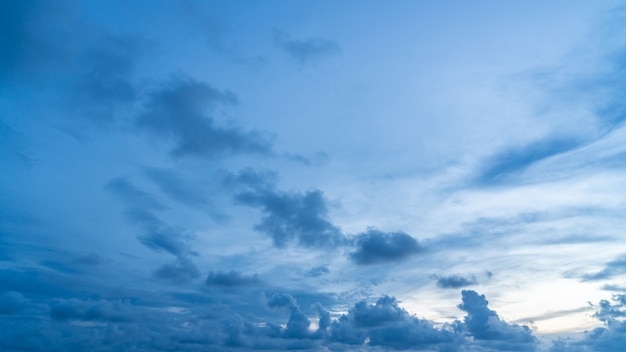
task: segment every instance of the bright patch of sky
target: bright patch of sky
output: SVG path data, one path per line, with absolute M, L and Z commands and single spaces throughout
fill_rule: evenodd
M 0 3 L 0 350 L 160 350 L 286 350 L 579 351 L 618 351 L 626 347 L 626 239 L 626 143 L 624 4 L 618 1 L 499 2 L 349 1 L 6 1 Z

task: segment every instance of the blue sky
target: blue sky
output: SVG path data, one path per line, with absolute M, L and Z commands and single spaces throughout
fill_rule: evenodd
M 0 7 L 0 350 L 76 350 L 217 351 L 257 350 L 350 351 L 618 351 L 626 348 L 626 219 L 626 107 L 623 101 L 625 68 L 624 3 L 617 1 L 498 2 L 354 1 L 3 1 Z

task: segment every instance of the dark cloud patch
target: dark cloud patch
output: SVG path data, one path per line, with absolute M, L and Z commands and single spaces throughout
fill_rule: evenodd
M 580 139 L 568 137 L 558 138 L 552 137 L 533 142 L 524 146 L 507 149 L 499 152 L 488 159 L 477 177 L 475 181 L 478 185 L 485 186 L 502 183 L 535 163 L 553 156 L 570 151 L 584 144 Z
M 626 254 L 624 254 L 619 257 L 607 263 L 604 269 L 594 274 L 588 274 L 583 276 L 583 281 L 596 281 L 611 278 L 618 275 L 626 274 Z
M 296 302 L 293 296 L 289 294 L 285 293 L 276 293 L 271 296 L 271 298 L 267 300 L 267 303 L 268 307 L 273 308 L 280 308 L 287 307 L 291 308 L 296 306 Z
M 465 329 L 475 340 L 479 340 L 487 346 L 498 350 L 521 351 L 532 351 L 536 350 L 536 339 L 528 327 L 515 324 L 510 324 L 504 321 L 498 316 L 496 312 L 488 308 L 488 302 L 484 295 L 480 295 L 474 291 L 468 290 L 462 290 L 462 303 L 458 307 L 467 313 L 464 319 Z
M 11 291 L 7 291 L 0 294 L 0 315 L 14 315 L 19 313 L 28 307 L 30 300 L 26 298 L 19 292 Z
M 353 308 L 349 310 L 348 314 L 342 316 L 331 324 L 330 340 L 350 345 L 365 345 L 402 350 L 408 349 L 419 350 L 455 350 L 465 338 L 455 331 L 451 325 L 445 325 L 441 328 L 437 328 L 430 322 L 413 316 L 399 306 L 395 298 L 384 295 L 374 305 L 363 301 L 356 303 Z
M 177 233 L 173 232 L 167 228 L 156 228 L 146 233 L 137 237 L 141 243 L 158 252 L 166 252 L 176 256 L 181 256 L 184 254 L 186 245 L 178 237 Z
M 414 238 L 403 232 L 384 232 L 370 228 L 367 232 L 360 234 L 354 239 L 356 251 L 350 253 L 350 257 L 356 264 L 365 265 L 389 262 L 400 261 L 420 252 L 422 248 Z
M 257 274 L 251 275 L 245 275 L 233 270 L 228 272 L 214 271 L 210 271 L 205 282 L 209 286 L 228 287 L 232 288 L 237 287 L 254 285 L 260 283 L 260 279 L 259 279 Z
M 335 41 L 319 38 L 294 39 L 286 32 L 275 30 L 274 33 L 274 40 L 277 46 L 294 59 L 300 64 L 308 64 L 333 55 L 337 54 L 341 52 L 341 47 Z
M 602 300 L 597 307 L 597 312 L 593 315 L 602 322 L 604 326 L 585 332 L 583 339 L 558 339 L 554 341 L 552 347 L 549 352 L 591 351 L 623 351 L 626 347 L 626 321 L 623 320 L 626 315 L 626 296 L 622 294 L 613 295 L 612 300 Z
M 236 105 L 239 101 L 233 92 L 218 90 L 205 83 L 196 81 L 189 78 L 177 77 L 165 83 L 157 90 L 151 93 L 145 105 L 145 111 L 136 119 L 136 124 L 139 129 L 159 139 L 173 143 L 172 156 L 177 157 L 193 156 L 200 157 L 212 157 L 220 155 L 248 154 L 267 155 L 271 154 L 271 140 L 264 134 L 257 131 L 245 131 L 236 127 L 223 127 L 217 126 L 215 121 L 207 114 L 219 105 Z
M 441 288 L 452 289 L 456 289 L 477 284 L 477 280 L 475 276 L 465 277 L 458 274 L 455 274 L 447 276 L 437 278 L 437 286 Z
M 196 279 L 201 275 L 196 265 L 187 258 L 183 256 L 179 256 L 175 262 L 165 264 L 158 268 L 152 275 L 157 279 L 168 281 L 175 284 L 184 284 Z
M 259 224 L 255 226 L 256 230 L 267 235 L 272 239 L 275 246 L 280 248 L 285 247 L 288 243 L 293 242 L 306 247 L 326 248 L 342 244 L 345 240 L 339 228 L 332 224 L 328 217 L 328 211 L 323 193 L 318 190 L 313 190 L 302 193 L 296 192 L 290 193 L 273 190 L 263 190 L 255 192 L 251 191 L 241 193 L 236 196 L 236 200 L 243 204 L 261 209 L 265 216 Z
M 50 317 L 55 320 L 74 320 L 119 322 L 132 320 L 131 304 L 127 301 L 119 300 L 82 300 L 74 298 L 68 299 L 54 299 L 50 304 Z

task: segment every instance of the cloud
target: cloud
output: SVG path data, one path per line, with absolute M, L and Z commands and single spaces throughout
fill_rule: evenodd
M 236 173 L 226 173 L 223 182 L 226 186 L 238 188 L 242 187 L 257 191 L 264 191 L 273 189 L 277 182 L 278 176 L 275 171 L 267 170 L 257 170 L 250 168 L 246 168 Z
M 267 302 L 268 307 L 273 308 L 281 308 L 286 307 L 290 308 L 296 306 L 296 302 L 293 296 L 289 294 L 285 293 L 277 293 L 272 295 L 272 296 Z
M 245 131 L 235 127 L 223 127 L 217 126 L 215 121 L 207 114 L 219 105 L 235 105 L 239 103 L 235 94 L 231 92 L 218 90 L 205 83 L 184 77 L 174 77 L 149 95 L 148 101 L 144 105 L 145 109 L 136 120 L 136 126 L 141 130 L 156 138 L 173 143 L 172 156 L 177 157 L 193 156 L 198 157 L 212 157 L 220 155 L 250 154 L 265 155 L 271 154 L 271 142 L 267 136 L 257 131 Z
M 232 270 L 228 272 L 210 271 L 205 282 L 208 286 L 231 287 L 231 288 L 258 284 L 260 281 L 257 274 L 251 275 L 250 276 L 244 275 L 236 271 Z
M 119 322 L 132 320 L 131 304 L 127 301 L 119 300 L 82 300 L 74 298 L 66 299 L 59 298 L 53 300 L 50 304 L 50 317 L 55 320 L 72 320 L 95 321 L 100 321 Z
M 14 315 L 19 313 L 28 307 L 30 300 L 26 298 L 19 292 L 11 291 L 7 291 L 0 294 L 0 315 Z
M 528 327 L 515 324 L 508 324 L 499 317 L 496 312 L 488 308 L 488 302 L 484 295 L 480 295 L 476 292 L 471 290 L 462 290 L 462 303 L 458 307 L 467 313 L 464 319 L 464 325 L 469 334 L 475 339 L 486 343 L 486 345 L 498 349 L 516 351 L 535 351 L 537 342 L 532 332 Z
M 69 98 L 68 106 L 70 110 L 77 114 L 85 115 L 98 123 L 107 122 L 114 118 L 116 112 L 125 107 L 129 108 L 139 97 L 138 89 L 133 81 L 133 77 L 137 60 L 143 53 L 148 45 L 144 40 L 135 37 L 109 34 L 104 34 L 92 42 L 78 57 L 76 66 L 79 67 Z
M 399 306 L 396 298 L 385 296 L 379 299 L 373 305 L 363 301 L 358 302 L 349 311 L 347 315 L 343 315 L 331 324 L 330 340 L 350 345 L 363 345 L 367 343 L 371 346 L 380 346 L 384 348 L 403 349 L 432 349 L 437 350 L 438 345 L 444 348 L 449 345 L 458 344 L 463 340 L 463 336 L 458 334 L 450 325 L 445 325 L 441 328 L 437 328 L 429 321 L 420 319 L 411 315 L 405 310 Z
M 255 226 L 256 230 L 271 237 L 275 246 L 281 248 L 292 242 L 307 247 L 327 248 L 342 244 L 344 239 L 339 228 L 332 224 L 328 218 L 328 211 L 323 193 L 318 190 L 312 190 L 304 193 L 296 192 L 291 193 L 272 190 L 261 190 L 244 192 L 237 195 L 236 199 L 239 203 L 261 209 L 264 214 L 261 222 Z
M 126 178 L 118 177 L 111 180 L 106 184 L 105 188 L 113 193 L 132 206 L 138 208 L 143 209 L 160 210 L 165 208 L 161 203 L 151 195 L 141 190 Z
M 274 40 L 277 46 L 294 59 L 301 64 L 306 64 L 337 54 L 341 52 L 341 48 L 337 42 L 321 38 L 292 39 L 286 32 L 275 30 L 274 33 Z
M 207 206 L 208 202 L 202 191 L 195 187 L 191 181 L 184 179 L 178 174 L 170 170 L 158 168 L 146 168 L 145 171 L 146 176 L 158 186 L 161 191 L 171 198 L 181 203 L 192 207 Z
M 330 271 L 326 265 L 322 265 L 324 266 L 319 266 L 312 268 L 306 272 L 306 276 L 313 277 L 319 277 L 326 274 L 330 273 Z
M 626 254 L 624 254 L 619 257 L 607 263 L 604 269 L 594 274 L 588 274 L 583 276 L 583 281 L 594 281 L 612 278 L 612 277 L 623 274 L 626 274 Z
M 515 147 L 499 151 L 488 159 L 476 179 L 476 182 L 480 185 L 486 186 L 503 182 L 516 175 L 533 164 L 553 156 L 570 151 L 584 144 L 580 139 L 569 137 L 551 137 L 536 141 L 520 147 Z
M 187 283 L 199 277 L 200 275 L 199 271 L 196 265 L 187 258 L 183 256 L 179 256 L 175 262 L 162 265 L 152 274 L 155 278 L 168 281 L 175 284 L 182 284 Z
M 623 351 L 626 347 L 626 321 L 623 320 L 626 315 L 626 295 L 618 294 L 612 297 L 611 301 L 605 300 L 600 301 L 598 308 L 594 316 L 602 322 L 604 326 L 585 332 L 583 339 L 558 339 L 554 341 L 550 352 L 561 352 L 580 351 L 584 352 L 603 351 Z
M 67 15 L 72 12 L 65 7 L 68 5 L 53 1 L 39 1 L 26 0 L 15 2 L 0 2 L 0 77 L 5 79 L 22 78 L 52 67 L 59 67 L 70 55 L 72 48 L 68 40 L 67 23 L 76 23 Z
M 178 237 L 176 233 L 167 228 L 163 228 L 157 227 L 158 228 L 149 229 L 147 233 L 142 235 L 137 236 L 140 242 L 150 248 L 158 252 L 162 252 L 163 251 L 171 254 L 175 256 L 180 256 L 184 254 L 186 246 Z
M 457 274 L 447 276 L 443 277 L 439 277 L 437 280 L 437 286 L 441 288 L 452 289 L 456 289 L 476 284 L 477 282 L 476 278 L 472 274 L 472 276 L 468 278 Z
M 360 234 L 354 239 L 356 251 L 350 253 L 350 257 L 356 264 L 365 265 L 389 262 L 400 261 L 422 251 L 422 249 L 418 242 L 411 236 L 403 232 L 384 232 L 371 228 L 367 232 Z

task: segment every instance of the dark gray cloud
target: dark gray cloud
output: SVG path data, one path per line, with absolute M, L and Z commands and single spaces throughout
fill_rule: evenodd
M 626 321 L 623 319 L 626 315 L 626 295 L 618 294 L 612 297 L 611 301 L 605 300 L 601 300 L 594 317 L 602 321 L 604 326 L 585 332 L 585 336 L 581 339 L 561 339 L 555 340 L 549 352 L 562 352 L 581 351 L 585 352 L 600 351 L 621 351 L 626 349 Z
M 334 41 L 315 37 L 303 39 L 292 39 L 289 34 L 283 31 L 275 30 L 274 33 L 274 40 L 277 46 L 294 59 L 301 64 L 306 64 L 337 54 L 341 52 L 341 47 Z
M 144 292 L 138 298 L 118 297 L 98 298 L 97 294 L 85 294 L 86 298 L 72 297 L 60 298 L 42 297 L 44 310 L 31 309 L 33 302 L 15 291 L 0 295 L 1 314 L 20 314 L 20 319 L 14 320 L 0 319 L 0 349 L 43 349 L 45 345 L 58 346 L 59 350 L 71 348 L 106 350 L 127 350 L 144 349 L 158 351 L 174 350 L 183 351 L 226 350 L 343 350 L 412 350 L 455 351 L 532 350 L 533 338 L 523 339 L 528 331 L 519 326 L 508 324 L 499 319 L 496 313 L 488 309 L 484 297 L 472 291 L 464 292 L 462 308 L 469 312 L 464 322 L 458 321 L 448 324 L 438 324 L 413 316 L 401 307 L 395 297 L 383 296 L 374 303 L 358 302 L 345 314 L 334 320 L 328 310 L 318 303 L 311 304 L 308 311 L 301 309 L 295 297 L 288 293 L 275 293 L 265 303 L 271 314 L 257 317 L 248 306 L 245 315 L 240 315 L 224 304 L 210 300 L 198 301 L 197 297 L 180 299 Z M 621 316 L 616 305 L 605 304 L 600 310 L 605 321 Z M 42 321 L 43 315 L 49 317 L 54 325 L 54 330 L 42 329 L 36 334 L 29 333 Z M 28 337 L 28 343 L 15 343 L 21 337 Z M 317 321 L 317 329 L 312 329 L 313 321 Z M 175 310 L 163 309 L 165 307 L 179 307 Z M 475 302 L 471 297 L 483 299 Z
M 349 310 L 348 314 L 342 316 L 331 324 L 330 340 L 350 345 L 362 345 L 379 346 L 383 348 L 423 350 L 452 350 L 463 342 L 464 336 L 453 329 L 453 325 L 445 325 L 441 328 L 437 328 L 429 321 L 420 319 L 411 315 L 405 310 L 399 306 L 396 299 L 385 295 L 374 304 L 369 304 L 363 300 L 357 303 Z
M 125 178 L 115 178 L 107 184 L 106 188 L 122 198 L 129 207 L 125 212 L 126 217 L 130 223 L 141 228 L 143 233 L 136 237 L 142 244 L 156 252 L 167 253 L 176 257 L 176 261 L 172 263 L 166 263 L 153 272 L 154 278 L 177 284 L 186 283 L 200 276 L 198 269 L 189 257 L 192 253 L 187 243 L 188 238 L 184 237 L 181 230 L 176 230 L 158 218 L 154 212 L 165 208 L 156 199 L 136 186 Z
M 150 248 L 158 252 L 166 252 L 176 256 L 180 256 L 184 254 L 186 245 L 178 238 L 178 234 L 167 228 L 156 227 L 153 229 L 148 229 L 147 233 L 137 236 L 140 242 Z
M 458 274 L 454 274 L 447 276 L 437 278 L 437 286 L 448 289 L 456 289 L 477 284 L 476 276 L 465 277 Z
M 229 287 L 237 287 L 253 285 L 260 283 L 260 281 L 257 274 L 251 275 L 245 275 L 236 271 L 232 270 L 228 272 L 214 271 L 210 271 L 205 282 L 208 286 Z
M 296 306 L 296 302 L 293 296 L 289 294 L 285 293 L 276 293 L 271 296 L 267 301 L 268 307 L 273 308 L 281 308 L 286 307 L 290 308 Z
M 520 351 L 533 351 L 537 349 L 537 342 L 532 332 L 528 327 L 515 324 L 510 324 L 504 321 L 498 316 L 496 312 L 488 308 L 488 302 L 484 295 L 480 295 L 474 291 L 468 290 L 462 290 L 462 303 L 458 307 L 467 313 L 464 319 L 465 328 L 472 337 L 485 345 L 497 350 Z
M 350 253 L 350 257 L 356 264 L 363 265 L 399 261 L 407 258 L 419 252 L 423 249 L 414 238 L 403 232 L 384 232 L 370 228 L 367 232 L 360 234 L 354 239 L 356 251 Z
M 288 243 L 293 242 L 306 247 L 326 248 L 342 244 L 346 241 L 339 228 L 332 224 L 328 217 L 328 211 L 323 193 L 318 190 L 313 190 L 302 193 L 298 192 L 290 193 L 273 190 L 246 191 L 236 196 L 236 200 L 243 204 L 261 209 L 264 214 L 262 221 L 255 226 L 256 230 L 269 236 L 276 247 L 285 247 Z
M 168 281 L 175 284 L 182 284 L 187 283 L 199 277 L 200 273 L 196 265 L 187 258 L 183 256 L 179 256 L 175 262 L 165 264 L 154 271 L 153 276 L 158 279 Z
M 159 139 L 164 140 L 173 144 L 172 155 L 176 157 L 192 156 L 201 157 L 212 157 L 222 155 L 245 154 L 250 153 L 260 155 L 267 155 L 271 154 L 272 143 L 267 135 L 257 131 L 245 131 L 236 127 L 223 127 L 217 126 L 215 121 L 207 114 L 219 105 L 236 105 L 239 101 L 233 92 L 218 90 L 205 83 L 184 77 L 175 77 L 150 94 L 146 103 L 144 112 L 137 117 L 136 124 L 139 129 Z
M 618 275 L 626 274 L 626 254 L 624 254 L 606 264 L 604 269 L 594 274 L 589 274 L 583 275 L 583 281 L 594 281 L 608 279 Z
M 50 317 L 55 320 L 72 320 L 95 321 L 103 321 L 118 322 L 132 320 L 131 306 L 130 302 L 121 300 L 82 300 L 74 298 L 68 299 L 54 299 L 50 304 Z

